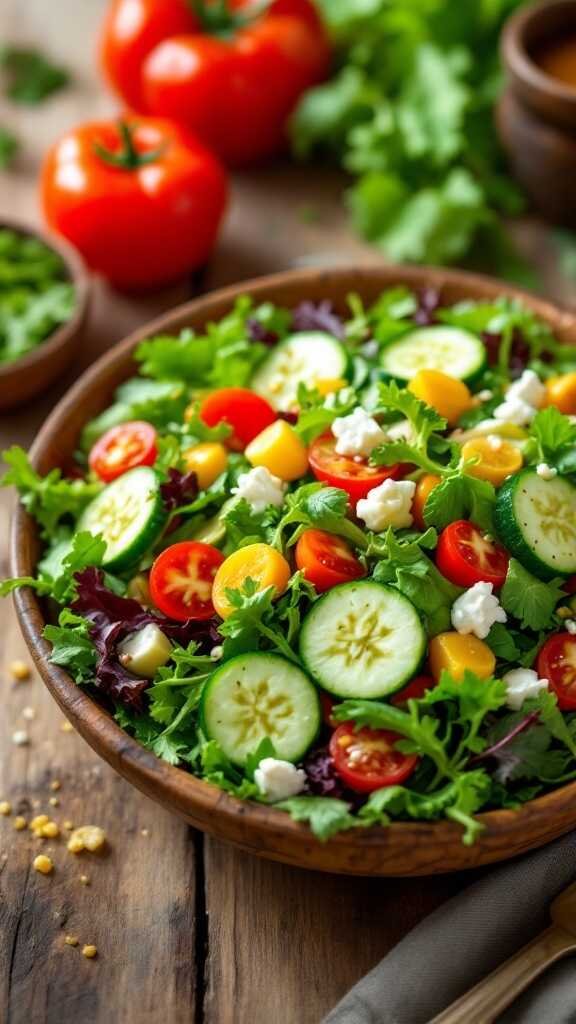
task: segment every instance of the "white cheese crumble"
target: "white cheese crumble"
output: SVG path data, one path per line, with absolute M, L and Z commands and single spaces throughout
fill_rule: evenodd
M 496 622 L 503 623 L 507 622 L 507 616 L 497 597 L 492 594 L 493 584 L 486 582 L 479 582 L 469 589 L 454 602 L 451 613 L 452 624 L 459 634 L 468 634 L 472 633 L 480 639 L 485 639 Z
M 215 661 L 220 660 L 223 654 L 223 645 L 215 645 L 210 651 L 210 658 Z
M 20 746 L 26 746 L 29 742 L 29 737 L 28 733 L 24 730 L 16 730 L 12 735 L 12 741 L 15 745 Z
M 558 472 L 556 468 L 552 467 L 545 463 L 541 463 L 537 465 L 536 471 L 538 476 L 545 480 L 551 480 L 556 476 Z
M 387 427 L 386 432 L 387 439 L 393 441 L 404 440 L 410 442 L 414 441 L 415 432 L 411 423 L 406 419 L 404 419 Z
M 499 436 L 495 434 L 489 434 L 487 437 L 487 443 L 491 450 L 496 451 L 500 450 L 503 446 L 503 439 Z
M 346 456 L 359 456 L 368 458 L 375 447 L 383 443 L 386 439 L 386 435 L 374 418 L 369 415 L 362 407 L 357 407 L 350 415 L 336 418 L 332 425 L 332 434 L 337 440 L 335 447 L 336 453 Z
M 411 507 L 417 485 L 412 481 L 395 481 L 388 478 L 380 485 L 370 491 L 365 499 L 360 499 L 357 504 L 356 509 L 357 516 L 364 521 L 368 529 L 378 532 L 382 531 L 389 526 L 396 528 L 405 528 L 411 526 L 413 522 Z
M 510 398 L 506 397 L 505 401 L 496 407 L 494 411 L 494 417 L 499 420 L 513 424 L 522 427 L 530 424 L 536 415 L 537 409 L 528 403 L 518 398 Z
M 158 668 L 166 664 L 172 654 L 172 645 L 169 639 L 155 623 L 148 623 L 143 628 L 132 633 L 123 640 L 118 646 L 119 662 L 134 675 L 152 679 L 155 675 Z
M 548 679 L 538 679 L 538 673 L 532 669 L 518 668 L 508 672 L 502 677 L 507 689 L 507 696 L 506 701 L 509 708 L 516 711 L 520 710 L 525 700 L 535 697 L 539 692 L 548 688 Z
M 494 411 L 494 418 L 512 423 L 518 426 L 525 426 L 532 422 L 538 409 L 542 406 L 546 395 L 546 388 L 534 371 L 525 369 L 520 378 L 512 383 L 506 392 L 505 399 Z
M 490 401 L 493 397 L 493 391 L 489 389 L 484 389 L 478 392 L 476 396 L 481 402 L 485 402 Z
M 564 623 L 565 628 L 568 633 L 572 635 L 576 635 L 576 621 L 573 619 L 567 619 Z
M 304 789 L 306 777 L 303 769 L 297 769 L 292 763 L 274 758 L 269 757 L 261 760 L 254 774 L 254 780 L 261 794 L 270 802 L 277 802 L 298 794 Z
M 255 512 L 262 512 L 270 505 L 281 507 L 284 501 L 286 485 L 281 479 L 274 475 L 266 467 L 260 466 L 254 468 L 247 472 L 239 475 L 238 486 L 231 490 L 239 498 L 244 498 Z

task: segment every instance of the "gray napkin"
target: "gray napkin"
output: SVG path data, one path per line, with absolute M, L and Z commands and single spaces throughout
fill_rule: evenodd
M 574 833 L 538 851 L 496 868 L 434 912 L 409 933 L 377 966 L 350 991 L 325 1019 L 324 1024 L 425 1024 L 532 939 L 549 924 L 549 905 L 556 895 L 576 879 L 576 837 Z M 576 972 L 573 958 L 569 958 L 554 965 L 499 1019 L 504 1024 L 576 1024 Z

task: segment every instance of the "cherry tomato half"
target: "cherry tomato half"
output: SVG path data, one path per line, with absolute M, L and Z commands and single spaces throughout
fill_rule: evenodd
M 538 656 L 537 665 L 539 678 L 548 679 L 550 688 L 556 695 L 559 708 L 564 711 L 576 711 L 576 636 L 566 632 L 561 632 L 551 636 L 544 644 Z
M 330 533 L 315 529 L 305 530 L 296 544 L 295 557 L 297 568 L 302 570 L 306 579 L 313 584 L 317 591 L 323 592 L 339 584 L 360 578 L 365 575 L 365 569 L 353 553 L 351 548 L 344 540 Z
M 224 421 L 232 427 L 233 433 L 225 443 L 236 450 L 243 450 L 253 439 L 279 417 L 266 400 L 248 389 L 240 388 L 225 388 L 213 392 L 202 401 L 200 408 L 200 417 L 209 426 L 215 426 Z
M 347 787 L 357 792 L 368 793 L 383 787 L 402 783 L 412 774 L 419 760 L 417 755 L 400 753 L 395 747 L 395 743 L 403 738 L 400 735 L 388 730 L 376 730 L 365 728 L 356 731 L 353 723 L 345 722 L 336 729 L 331 738 L 329 747 L 334 763 L 335 770 Z
M 181 622 L 191 618 L 204 620 L 210 618 L 215 614 L 212 598 L 213 581 L 217 570 L 224 560 L 223 554 L 216 548 L 211 545 L 193 541 L 185 541 L 173 545 L 163 551 L 153 563 L 150 573 L 149 582 L 151 598 L 155 606 L 168 617 Z
M 397 479 L 403 471 L 403 466 L 399 464 L 391 466 L 372 466 L 364 459 L 357 461 L 352 457 L 340 455 L 335 451 L 336 439 L 330 435 L 326 434 L 315 440 L 309 451 L 310 466 L 315 477 L 319 480 L 346 491 L 354 503 L 363 498 L 372 490 L 389 478 Z
M 338 702 L 337 700 L 324 691 L 319 691 L 320 702 L 323 722 L 327 725 L 334 729 L 338 728 L 339 722 L 333 718 L 332 713 L 334 708 Z
M 409 699 L 418 699 L 424 696 L 427 691 L 435 686 L 435 682 L 430 676 L 420 675 L 414 678 L 408 685 L 394 695 L 391 699 L 391 703 L 396 706 L 404 705 Z
M 468 588 L 482 581 L 490 583 L 497 588 L 504 584 L 508 569 L 509 555 L 501 545 L 486 539 L 482 532 L 473 524 L 464 520 L 458 520 L 445 528 L 440 535 L 436 551 L 436 564 L 441 573 L 454 584 Z
M 157 433 L 152 425 L 144 421 L 130 421 L 111 428 L 96 441 L 89 454 L 89 467 L 103 482 L 110 482 L 127 471 L 139 466 L 152 466 L 156 460 L 158 452 L 157 445 Z

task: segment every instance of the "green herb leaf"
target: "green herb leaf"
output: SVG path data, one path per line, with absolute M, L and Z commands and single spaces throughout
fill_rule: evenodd
M 54 468 L 44 478 L 34 470 L 25 451 L 16 445 L 3 453 L 3 458 L 10 468 L 0 482 L 2 486 L 14 486 L 18 489 L 21 501 L 26 509 L 42 527 L 43 535 L 50 539 L 60 522 L 68 518 L 75 521 L 86 506 L 102 489 L 102 483 L 87 482 L 81 479 L 72 480 L 63 478 L 60 470 Z
M 557 603 L 566 596 L 562 588 L 564 580 L 558 578 L 544 582 L 533 576 L 515 559 L 510 559 L 506 581 L 501 591 L 500 600 L 504 609 L 520 621 L 524 628 L 535 630 L 550 628 Z
M 275 805 L 279 809 L 287 811 L 295 821 L 308 823 L 313 833 L 320 841 L 325 842 L 338 832 L 359 826 L 360 822 L 350 812 L 349 805 L 342 800 L 329 797 L 307 796 L 296 796 Z
M 69 73 L 63 68 L 52 63 L 39 50 L 9 46 L 0 50 L 0 67 L 4 72 L 8 80 L 4 90 L 9 99 L 25 105 L 37 105 L 49 96 L 65 87 L 70 81 Z
M 493 485 L 488 482 L 463 473 L 457 473 L 446 478 L 431 491 L 424 508 L 424 517 L 426 524 L 441 530 L 456 520 L 468 519 L 482 530 L 489 531 L 493 529 L 493 513 L 496 497 Z

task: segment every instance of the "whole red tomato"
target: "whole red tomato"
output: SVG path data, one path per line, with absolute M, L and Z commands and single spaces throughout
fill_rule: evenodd
M 311 0 L 274 0 L 264 8 L 253 0 L 162 0 L 157 5 L 151 0 L 113 0 L 105 25 L 101 52 L 106 75 L 123 98 L 136 109 L 183 122 L 229 164 L 242 165 L 270 155 L 284 146 L 286 122 L 303 92 L 326 77 L 329 64 L 329 49 L 326 34 Z
M 46 157 L 41 177 L 41 199 L 46 222 L 55 230 L 68 239 L 81 251 L 89 265 L 120 287 L 139 288 L 166 283 L 202 265 L 211 253 L 226 204 L 227 188 L 225 173 L 217 159 L 183 128 L 165 120 L 133 117 L 122 120 L 88 122 L 69 132 L 51 148 Z

